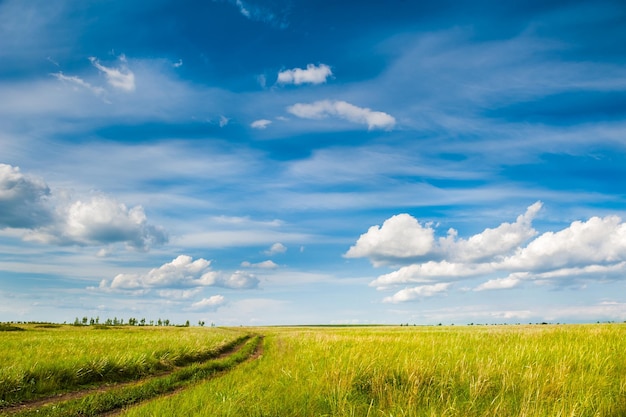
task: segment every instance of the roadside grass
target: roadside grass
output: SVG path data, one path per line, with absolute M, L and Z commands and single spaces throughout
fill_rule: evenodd
M 497 326 L 385 328 L 271 328 L 259 330 L 266 335 L 263 358 L 247 363 L 220 377 L 195 386 L 168 398 L 159 398 L 129 409 L 122 415 L 130 417 L 161 416 L 408 416 L 588 416 L 607 417 L 626 416 L 626 324 L 599 324 L 595 325 Z
M 0 409 L 19 403 L 100 384 L 135 380 L 194 362 L 200 362 L 217 356 L 248 337 L 247 333 L 239 330 L 218 328 L 132 327 L 112 327 L 106 332 L 93 327 L 78 327 L 72 326 L 46 327 L 23 325 L 22 330 L 3 333 L 0 339 Z
M 249 358 L 253 353 L 261 341 L 260 336 L 253 336 L 246 341 L 242 348 L 231 354 L 222 358 L 214 359 L 198 364 L 193 364 L 162 377 L 155 377 L 134 384 L 114 388 L 101 392 L 96 392 L 80 398 L 13 413 L 0 415 L 10 415 L 16 417 L 44 416 L 51 417 L 98 416 L 152 398 L 170 393 L 212 376 L 219 372 L 226 371 Z

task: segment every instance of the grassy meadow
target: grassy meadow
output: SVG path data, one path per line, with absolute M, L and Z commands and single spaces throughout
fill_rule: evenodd
M 333 328 L 264 328 L 265 346 L 262 358 L 244 364 L 225 375 L 194 387 L 172 397 L 157 399 L 128 410 L 122 415 L 129 417 L 170 415 L 199 416 L 516 416 L 626 416 L 626 325 L 620 324 L 586 325 L 480 326 Z
M 385 416 L 626 416 L 626 324 L 594 324 L 587 325 L 431 326 L 401 327 L 303 327 L 227 328 L 122 327 L 103 330 L 93 327 L 29 328 L 25 331 L 0 332 L 0 385 L 5 403 L 10 403 L 21 390 L 21 401 L 60 391 L 60 380 L 101 373 L 98 378 L 86 378 L 92 382 L 104 381 L 116 388 L 104 394 L 94 394 L 84 398 L 15 413 L 0 409 L 0 415 L 97 416 L 111 410 L 119 410 L 123 416 Z M 175 369 L 164 377 L 152 377 L 133 387 L 121 386 L 118 381 L 154 374 L 155 369 Z M 228 357 L 215 355 L 222 347 L 236 345 L 243 348 L 231 350 Z M 260 356 L 251 356 L 259 342 L 264 348 Z M 63 389 L 78 388 L 82 384 L 74 381 Z M 103 362 L 109 364 L 109 377 L 102 369 Z
M 93 384 L 127 381 L 170 370 L 175 367 L 214 357 L 221 351 L 236 343 L 246 336 L 245 332 L 235 329 L 189 327 L 185 328 L 164 327 L 33 325 L 16 325 L 14 331 L 0 331 L 0 407 L 6 406 L 52 394 L 78 389 Z

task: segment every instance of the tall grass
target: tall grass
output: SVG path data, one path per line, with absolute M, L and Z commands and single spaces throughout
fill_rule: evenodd
M 18 417 L 44 416 L 49 417 L 76 417 L 99 416 L 148 399 L 167 394 L 193 383 L 212 376 L 218 372 L 226 371 L 247 359 L 252 355 L 261 339 L 259 336 L 253 336 L 238 350 L 226 356 L 204 362 L 191 365 L 160 377 L 150 378 L 139 383 L 117 386 L 105 391 L 92 393 L 80 398 L 46 405 L 39 407 L 15 412 L 11 415 Z
M 123 327 L 101 330 L 91 327 L 64 326 L 56 329 L 30 326 L 27 331 L 3 333 L 0 339 L 0 407 L 61 391 L 74 389 L 88 384 L 131 380 L 188 363 L 207 359 L 216 355 L 223 348 L 234 343 L 246 333 L 237 330 L 196 328 L 179 328 Z
M 320 329 L 316 328 L 266 329 L 264 358 L 241 366 L 228 374 L 167 399 L 156 400 L 128 411 L 125 416 L 183 415 L 188 416 L 569 416 L 626 416 L 626 325 L 527 326 Z

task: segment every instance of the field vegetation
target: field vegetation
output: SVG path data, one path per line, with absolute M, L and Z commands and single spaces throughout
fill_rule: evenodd
M 148 376 L 169 371 L 191 363 L 206 361 L 235 346 L 250 335 L 238 329 L 158 327 L 122 327 L 94 326 L 82 327 L 41 324 L 37 325 L 4 325 L 13 330 L 0 333 L 0 406 L 5 408 L 18 403 L 99 384 L 136 380 Z
M 260 360 L 249 362 L 223 376 L 187 390 L 174 397 L 155 400 L 129 410 L 123 415 L 131 417 L 166 415 L 205 416 L 513 416 L 626 416 L 626 326 L 619 324 L 594 325 L 474 326 L 461 327 L 291 328 L 266 329 L 264 356 Z
M 0 414 L 26 416 L 89 416 L 108 415 L 113 410 L 126 417 L 159 416 L 547 416 L 626 416 L 626 324 L 595 324 L 587 325 L 433 326 L 215 328 L 189 327 L 121 327 L 103 330 L 91 326 L 44 328 L 27 327 L 25 331 L 10 331 L 0 334 L 1 377 L 5 405 Z M 6 405 L 93 383 L 97 385 L 105 381 L 108 388 L 102 391 L 86 392 L 83 396 L 22 409 Z M 63 385 L 57 381 L 91 374 L 103 374 L 97 378 Z M 104 372 L 95 365 L 105 361 L 115 365 L 116 372 Z M 136 382 L 120 384 L 130 378 Z

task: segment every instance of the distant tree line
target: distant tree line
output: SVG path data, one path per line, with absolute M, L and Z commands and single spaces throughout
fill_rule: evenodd
M 76 317 L 73 325 L 78 326 L 96 325 L 113 326 L 167 326 L 190 327 L 190 321 L 186 320 L 185 324 L 177 325 L 172 322 L 168 319 L 163 319 L 159 318 L 156 322 L 153 320 L 148 321 L 144 318 L 139 319 L 132 317 L 125 322 L 123 318 L 114 317 L 113 319 L 108 318 L 104 321 L 101 322 L 100 317 L 89 317 L 85 316 L 80 319 Z M 205 321 L 201 320 L 198 323 L 199 326 L 205 326 Z M 215 327 L 215 324 L 211 322 L 211 327 Z

